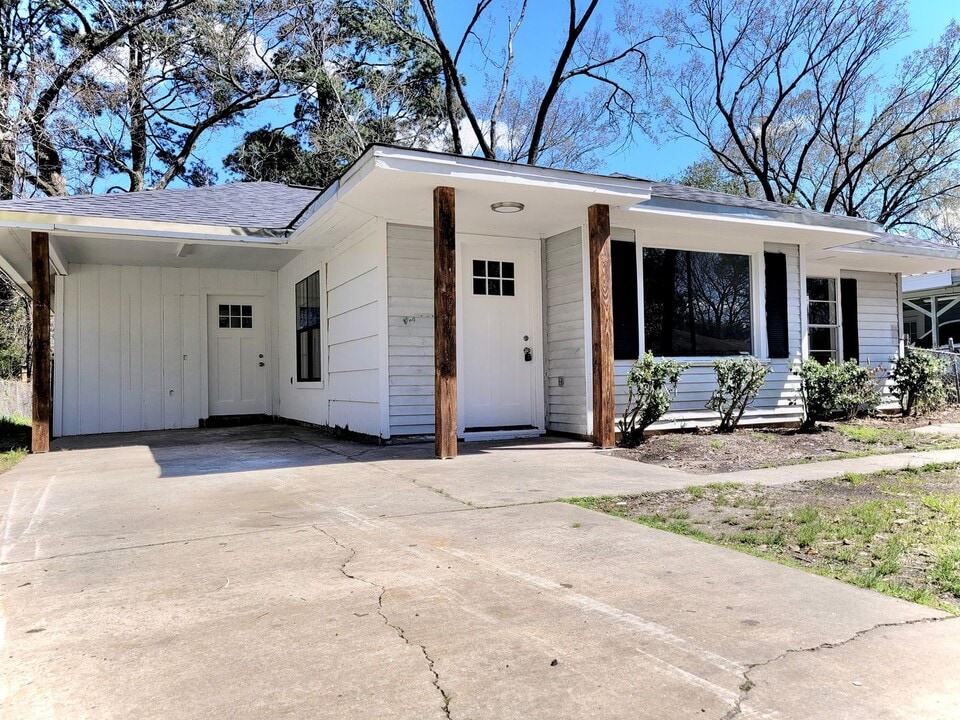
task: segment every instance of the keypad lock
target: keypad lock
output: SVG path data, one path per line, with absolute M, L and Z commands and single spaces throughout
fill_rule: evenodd
M 524 362 L 532 362 L 532 351 L 530 347 L 524 347 L 523 351 L 524 357 Z

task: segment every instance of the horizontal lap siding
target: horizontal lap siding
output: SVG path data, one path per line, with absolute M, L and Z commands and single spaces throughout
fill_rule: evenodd
M 57 362 L 61 364 L 62 400 L 56 424 L 59 434 L 66 435 L 188 427 L 196 427 L 201 419 L 203 376 L 207 369 L 201 362 L 201 344 L 206 331 L 200 293 L 263 291 L 268 296 L 264 311 L 273 316 L 272 301 L 276 286 L 276 273 L 227 270 L 72 264 L 63 282 L 63 347 L 58 348 Z
M 376 224 L 371 224 L 350 246 L 332 257 L 326 265 L 327 358 L 327 378 L 328 424 L 368 435 L 380 436 L 379 351 L 381 275 L 377 260 L 380 256 L 380 237 Z
M 588 435 L 587 418 L 586 340 L 584 317 L 584 274 L 581 229 L 577 228 L 544 240 L 544 271 L 545 283 L 544 300 L 547 389 L 547 429 L 579 435 Z
M 840 277 L 856 279 L 857 283 L 857 301 L 860 362 L 874 367 L 881 364 L 888 372 L 891 367 L 891 361 L 899 355 L 901 330 L 898 285 L 899 280 L 896 274 L 871 272 L 853 272 L 843 271 Z M 885 395 L 882 408 L 892 408 L 898 403 L 889 393 L 889 380 L 884 385 Z
M 763 387 L 745 414 L 743 420 L 760 419 L 778 421 L 800 420 L 801 408 L 799 402 L 799 380 L 791 371 L 793 364 L 802 358 L 801 303 L 805 300 L 801 288 L 798 247 L 794 245 L 767 243 L 764 248 L 766 252 L 778 252 L 786 255 L 789 358 L 769 360 L 770 371 Z M 716 386 L 715 375 L 711 358 L 691 363 L 681 377 L 676 398 L 671 405 L 670 410 L 654 428 L 712 423 L 718 421 L 718 415 L 705 407 Z M 628 396 L 626 377 L 633 363 L 621 360 L 615 363 L 616 409 L 618 420 L 622 415 Z M 757 302 L 764 303 L 761 297 Z
M 391 435 L 428 435 L 434 433 L 434 352 L 433 233 L 431 228 L 391 225 L 387 226 L 387 266 L 389 387 Z

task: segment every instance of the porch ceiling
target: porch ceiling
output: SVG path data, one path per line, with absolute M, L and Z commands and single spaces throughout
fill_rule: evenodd
M 96 264 L 191 268 L 208 268 L 277 271 L 302 251 L 275 244 L 260 245 L 252 242 L 192 242 L 185 240 L 164 239 L 119 235 L 102 236 L 50 231 L 52 271 L 63 273 L 69 264 L 91 263 Z M 0 227 L 0 267 L 26 290 L 31 280 L 30 230 Z

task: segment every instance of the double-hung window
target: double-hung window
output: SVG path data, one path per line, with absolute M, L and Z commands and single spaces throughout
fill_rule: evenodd
M 839 359 L 839 321 L 837 284 L 835 278 L 821 278 L 809 277 L 807 281 L 808 315 L 810 356 L 824 363 Z
M 295 293 L 296 298 L 297 370 L 297 381 L 302 382 L 315 382 L 322 381 L 321 302 L 320 274 L 318 270 L 296 284 Z

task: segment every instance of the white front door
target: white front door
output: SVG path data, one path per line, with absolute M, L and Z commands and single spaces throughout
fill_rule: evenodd
M 266 401 L 267 361 L 266 356 L 266 323 L 263 298 L 243 296 L 208 296 L 208 309 L 209 416 L 260 414 L 267 412 Z
M 460 245 L 458 274 L 459 296 L 462 301 L 460 330 L 460 394 L 463 410 L 463 428 L 466 433 L 508 430 L 531 430 L 542 426 L 542 413 L 539 409 L 542 384 L 542 357 L 540 317 L 539 243 L 526 241 L 463 240 Z

